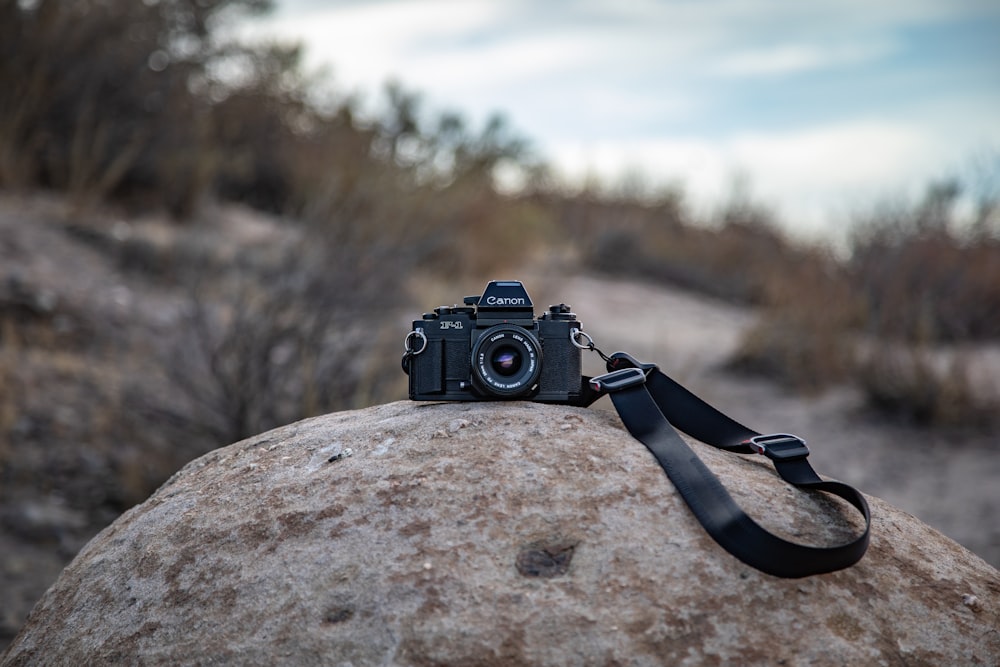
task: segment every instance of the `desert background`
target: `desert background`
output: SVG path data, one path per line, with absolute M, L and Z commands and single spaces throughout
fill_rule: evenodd
M 550 304 L 568 302 L 604 352 L 624 350 L 650 362 L 758 432 L 794 432 L 809 441 L 814 468 L 913 514 L 1000 567 L 1000 430 L 1000 152 L 983 146 L 957 169 L 875 202 L 846 202 L 836 238 L 802 234 L 739 179 L 710 206 L 693 205 L 683 185 L 642 179 L 566 181 L 501 114 L 471 122 L 460 112 L 426 109 L 419 92 L 397 82 L 381 87 L 374 111 L 348 95 L 319 94 L 336 87 L 304 66 L 301 44 L 239 40 L 223 28 L 268 8 L 262 1 L 37 1 L 0 4 L 0 563 L 0 651 L 13 638 L 34 603 L 84 544 L 125 510 L 141 502 L 186 462 L 215 448 L 304 417 L 403 399 L 407 387 L 399 366 L 403 337 L 419 314 L 480 292 L 488 279 L 521 279 L 540 313 Z M 601 372 L 597 356 L 588 354 L 588 373 Z

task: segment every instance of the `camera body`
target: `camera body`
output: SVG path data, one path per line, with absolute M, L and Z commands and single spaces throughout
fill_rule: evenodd
M 580 404 L 585 390 L 581 372 L 581 347 L 575 343 L 575 336 L 583 326 L 565 304 L 553 306 L 536 320 L 531 300 L 520 281 L 491 281 L 481 296 L 465 297 L 463 306 L 440 306 L 416 321 L 406 339 L 403 367 L 409 376 L 409 396 L 411 400 L 483 401 L 488 400 L 530 400 L 549 403 Z

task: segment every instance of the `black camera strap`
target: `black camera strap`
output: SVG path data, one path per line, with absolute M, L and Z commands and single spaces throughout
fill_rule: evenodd
M 608 393 L 627 430 L 650 450 L 695 516 L 713 539 L 730 553 L 752 567 L 774 576 L 796 578 L 835 571 L 853 565 L 863 557 L 869 542 L 870 512 L 864 496 L 850 485 L 821 479 L 806 460 L 809 451 L 802 439 L 790 434 L 762 435 L 742 425 L 716 409 L 661 372 L 655 365 L 641 363 L 621 351 L 608 358 L 591 345 L 605 359 L 610 372 L 589 380 L 591 398 Z M 864 533 L 848 543 L 830 547 L 813 547 L 787 541 L 767 531 L 742 511 L 718 479 L 681 437 L 675 428 L 704 443 L 733 453 L 758 453 L 769 457 L 782 480 L 802 489 L 827 492 L 846 500 L 865 517 Z

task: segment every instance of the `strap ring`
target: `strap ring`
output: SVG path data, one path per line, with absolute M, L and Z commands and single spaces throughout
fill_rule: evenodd
M 570 331 L 570 339 L 574 346 L 582 350 L 591 350 L 595 349 L 595 342 L 589 334 L 578 328 L 572 328 Z M 587 341 L 586 344 L 582 344 L 577 340 L 581 337 Z
M 417 355 L 423 352 L 426 348 L 428 344 L 428 340 L 422 328 L 418 328 L 413 331 L 409 332 L 404 340 L 404 351 L 409 355 Z M 419 349 L 412 350 L 410 346 L 412 337 L 416 337 L 422 341 Z

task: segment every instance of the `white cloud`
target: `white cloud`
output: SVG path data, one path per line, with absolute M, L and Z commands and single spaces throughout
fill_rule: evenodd
M 495 4 L 482 0 L 424 0 L 417 2 L 398 0 L 394 2 L 326 6 L 300 12 L 280 14 L 266 23 L 247 28 L 257 35 L 278 35 L 284 38 L 303 41 L 308 47 L 308 58 L 311 63 L 332 65 L 337 82 L 352 89 L 372 90 L 391 78 L 398 78 L 409 83 L 411 67 L 425 59 L 436 57 L 435 41 L 449 42 L 467 33 L 488 27 L 497 15 L 499 8 Z
M 726 76 L 781 75 L 848 65 L 856 65 L 876 60 L 890 54 L 895 48 L 886 40 L 879 40 L 859 45 L 786 44 L 760 49 L 736 52 L 722 57 L 716 65 L 710 69 L 713 73 Z
M 886 122 L 861 121 L 813 128 L 798 132 L 740 133 L 723 140 L 699 138 L 665 138 L 651 141 L 586 143 L 552 145 L 551 151 L 565 181 L 578 184 L 595 175 L 614 183 L 637 171 L 646 174 L 653 184 L 680 183 L 697 213 L 708 214 L 728 200 L 736 175 L 747 175 L 752 198 L 774 208 L 781 219 L 798 232 L 808 236 L 833 223 L 831 216 L 844 215 L 873 204 L 879 199 L 941 175 L 942 165 L 933 156 L 942 154 L 944 139 L 927 133 L 923 127 Z
M 846 124 L 820 127 L 792 133 L 748 133 L 739 135 L 728 145 L 734 160 L 753 165 L 761 171 L 762 183 L 776 185 L 807 181 L 840 183 L 840 187 L 855 189 L 884 181 L 887 174 L 905 175 L 914 166 L 914 160 L 926 152 L 932 141 L 917 128 L 898 123 L 858 122 Z

